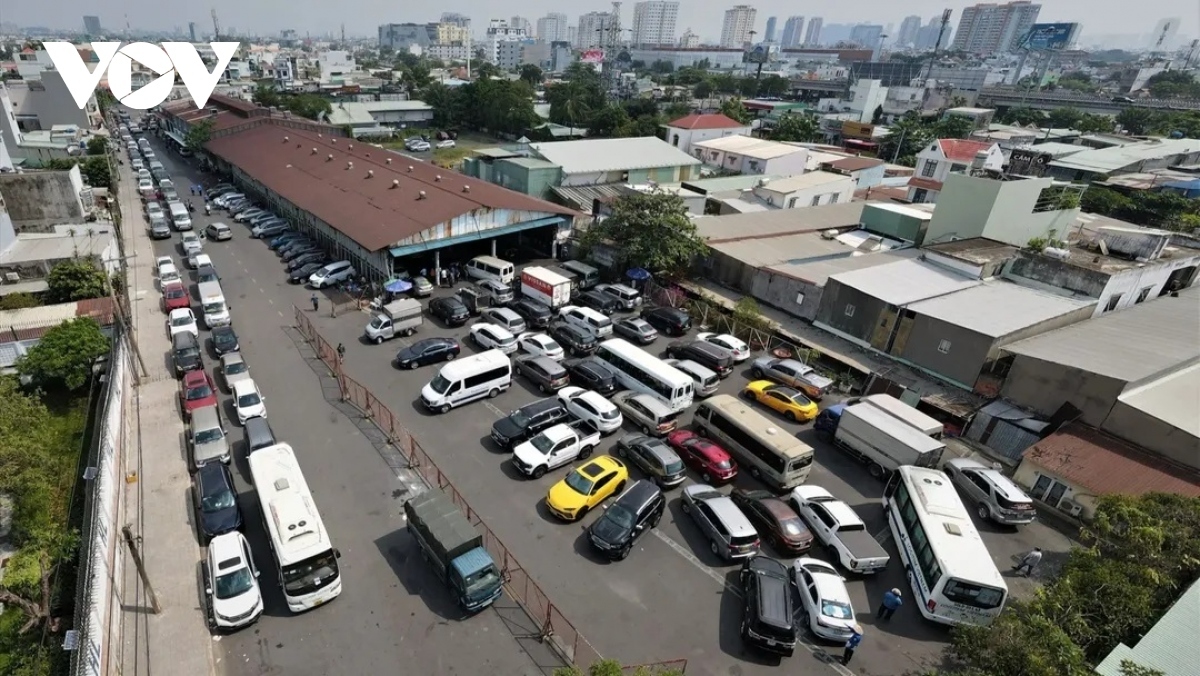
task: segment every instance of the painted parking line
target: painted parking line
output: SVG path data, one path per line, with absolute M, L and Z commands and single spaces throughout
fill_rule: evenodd
M 499 418 L 504 418 L 508 415 L 490 402 L 484 402 L 484 405 Z

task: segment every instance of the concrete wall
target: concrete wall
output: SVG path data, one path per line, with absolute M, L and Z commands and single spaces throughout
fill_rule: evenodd
M 704 141 L 736 135 L 750 136 L 750 126 L 742 127 L 718 129 L 700 129 L 690 130 L 667 126 L 663 128 L 664 140 L 688 154 L 692 154 L 692 144 Z
M 1027 489 L 1032 489 L 1040 476 L 1045 476 L 1064 485 L 1067 489 L 1059 500 L 1070 500 L 1080 505 L 1082 509 L 1080 516 L 1085 520 L 1090 520 L 1094 516 L 1098 499 L 1089 493 L 1086 488 L 1079 487 L 1055 474 L 1028 460 L 1023 460 L 1014 474 L 1013 478 L 1015 482 Z M 1057 508 L 1057 504 L 1049 506 Z
M 1100 296 L 1093 316 L 1098 316 L 1108 311 L 1108 304 L 1119 294 L 1114 310 L 1126 309 L 1140 302 L 1153 301 L 1157 298 L 1173 272 L 1182 268 L 1195 267 L 1200 265 L 1200 256 L 1191 256 L 1186 258 L 1168 262 L 1158 261 L 1146 264 L 1146 267 L 1125 270 L 1110 277 Z M 1190 285 L 1194 285 L 1200 276 L 1193 273 Z M 1146 290 L 1144 301 L 1138 298 Z
M 1188 432 L 1161 420 L 1150 416 L 1138 409 L 1118 400 L 1115 404 L 1101 428 L 1132 443 L 1191 467 L 1200 469 L 1200 440 Z
M 78 166 L 66 171 L 51 171 L 16 174 L 0 174 L 0 193 L 17 232 L 51 232 L 53 226 L 84 223 L 84 210 L 79 195 L 82 183 Z
M 749 292 L 756 300 L 808 321 L 812 321 L 816 318 L 823 294 L 824 288 L 809 281 L 768 269 L 761 269 L 754 272 Z
M 1099 375 L 1025 356 L 1016 355 L 1000 394 L 1016 405 L 1046 416 L 1053 415 L 1066 401 L 1083 411 L 1081 421 L 1098 428 L 1108 416 L 1116 401 L 1127 385 L 1124 381 Z
M 876 208 L 872 205 L 866 205 L 862 213 L 861 220 L 864 228 L 869 231 L 886 237 L 914 242 L 920 244 L 924 235 L 929 219 L 919 219 L 909 215 L 887 209 Z
M 969 389 L 973 386 L 993 347 L 993 338 L 925 315 L 918 315 L 913 321 L 904 343 L 897 355 L 909 362 Z M 938 349 L 943 341 L 950 341 L 949 351 L 943 353 Z
M 1000 188 L 1001 182 L 980 179 L 961 181 L 954 180 L 965 175 L 951 175 L 937 199 L 937 206 L 926 230 L 924 242 L 928 244 L 951 241 L 953 239 L 965 239 L 983 236 L 983 232 Z M 953 189 L 948 188 L 953 183 Z
M 22 92 L 17 86 L 13 88 L 13 101 L 16 105 L 16 113 L 20 115 L 37 115 L 41 129 L 47 130 L 56 125 L 75 125 L 83 129 L 95 129 L 100 119 L 94 96 L 89 100 L 85 109 L 79 109 L 58 70 L 46 70 L 40 74 L 40 84 L 28 83 Z M 94 111 L 90 117 L 89 111 Z
M 985 237 L 1020 247 L 1026 246 L 1029 240 L 1037 237 L 1064 236 L 1078 215 L 1079 209 L 1033 212 L 1043 189 L 1050 186 L 1052 182 L 1048 179 L 1029 179 L 1004 182 L 965 174 L 952 173 L 947 175 L 925 238 L 926 243 L 948 242 L 953 238 Z
M 862 343 L 869 344 L 883 313 L 888 307 L 883 301 L 862 293 L 831 278 L 827 281 L 816 317 L 817 322 L 848 338 Z

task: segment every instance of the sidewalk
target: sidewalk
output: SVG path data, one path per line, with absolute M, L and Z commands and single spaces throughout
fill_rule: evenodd
M 127 279 L 133 335 L 146 369 L 144 375 L 135 356 L 134 364 L 142 378 L 128 400 L 125 448 L 127 478 L 135 474 L 138 480 L 126 483 L 124 524 L 130 525 L 138 542 L 148 577 L 162 611 L 154 615 L 131 558 L 123 546 L 122 636 L 124 643 L 121 672 L 125 676 L 205 676 L 216 673 L 212 657 L 210 633 L 205 625 L 199 569 L 201 554 L 191 521 L 190 479 L 184 457 L 184 426 L 176 407 L 178 383 L 168 369 L 169 342 L 166 337 L 154 272 L 155 256 L 133 174 L 124 157 L 117 194 L 123 215 L 121 232 L 127 258 Z

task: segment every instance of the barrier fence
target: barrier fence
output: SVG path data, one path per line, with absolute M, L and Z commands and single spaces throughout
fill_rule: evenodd
M 406 459 L 410 469 L 418 473 L 430 487 L 435 487 L 446 493 L 483 536 L 484 546 L 500 567 L 508 596 L 520 606 L 536 626 L 536 631 L 523 638 L 534 638 L 547 643 L 568 663 L 585 669 L 602 659 L 600 653 L 562 613 L 512 553 L 486 524 L 418 442 L 399 421 L 389 408 L 366 388 L 345 373 L 335 347 L 320 335 L 305 312 L 294 305 L 295 324 L 298 330 L 337 380 L 342 400 L 352 405 L 374 424 Z M 683 671 L 686 667 L 686 659 L 640 666 L 644 670 L 653 673 L 669 668 Z

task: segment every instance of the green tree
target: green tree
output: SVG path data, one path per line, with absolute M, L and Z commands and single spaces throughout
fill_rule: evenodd
M 782 97 L 790 93 L 791 89 L 790 80 L 781 76 L 772 74 L 762 78 L 758 91 L 758 96 L 777 97 Z
M 1046 115 L 1043 111 L 1027 107 L 1015 107 L 1007 110 L 1001 117 L 1002 123 L 1026 126 L 1032 124 L 1040 125 L 1045 123 Z
M 743 97 L 752 98 L 758 95 L 759 80 L 752 76 L 740 78 L 738 81 L 738 93 Z
M 671 61 L 665 60 L 656 60 L 651 66 L 652 72 L 663 75 L 672 73 L 674 70 L 674 65 Z
M 1148 131 L 1155 120 L 1156 116 L 1150 109 L 1134 107 L 1126 107 L 1115 118 L 1116 123 L 1129 134 L 1138 135 L 1144 134 Z
M 284 107 L 296 116 L 314 120 L 320 119 L 321 115 L 328 115 L 332 110 L 332 106 L 329 100 L 317 94 L 303 93 L 287 96 L 283 101 Z
M 683 102 L 675 102 L 665 106 L 662 112 L 664 118 L 668 121 L 673 121 L 686 116 L 692 114 L 693 110 L 692 106 Z
M 880 141 L 880 156 L 883 160 L 912 164 L 914 157 L 933 137 L 929 129 L 916 114 L 907 114 L 888 127 L 888 135 Z
M 585 231 L 584 248 L 590 248 L 602 243 L 619 243 L 620 264 L 625 267 L 640 267 L 657 274 L 674 277 L 686 272 L 696 257 L 701 255 L 708 249 L 697 233 L 695 223 L 688 217 L 685 203 L 677 194 L 657 192 L 623 195 L 613 203 L 611 216 Z
M 1200 99 L 1200 84 L 1191 72 L 1183 70 L 1169 70 L 1155 74 L 1148 79 L 1146 85 L 1153 97 L 1166 99 L 1173 98 Z
M 34 307 L 42 305 L 41 300 L 32 294 L 24 292 L 19 292 L 15 293 L 0 296 L 0 310 L 11 310 Z
M 1082 651 L 1063 630 L 1035 608 L 1021 602 L 1010 602 L 1002 614 L 988 626 L 963 626 L 952 630 L 952 643 L 947 653 L 956 661 L 985 673 L 1000 676 L 1094 676 Z
M 278 89 L 272 86 L 264 85 L 259 85 L 255 90 L 252 96 L 254 103 L 267 108 L 281 106 L 282 102 L 280 93 Z
M 576 127 L 590 127 L 591 117 L 604 108 L 607 102 L 599 75 L 595 70 L 586 64 L 576 62 L 568 67 L 564 73 L 564 81 L 546 88 L 545 97 L 550 106 L 549 117 L 551 122 Z
M 1090 75 L 1082 71 L 1072 71 L 1061 76 L 1057 81 L 1059 87 L 1076 91 L 1089 92 L 1094 91 L 1096 87 Z
M 203 149 L 211 138 L 215 123 L 215 119 L 210 117 L 190 124 L 184 138 L 184 143 L 185 147 L 193 152 L 197 152 Z
M 702 79 L 694 85 L 693 92 L 694 96 L 699 99 L 706 99 L 712 96 L 714 92 L 714 87 L 712 81 L 708 79 Z
M 476 79 L 489 79 L 501 77 L 504 75 L 499 67 L 492 63 L 487 61 L 482 61 L 473 67 Z
M 743 124 L 747 124 L 751 121 L 752 117 L 750 113 L 745 107 L 740 98 L 734 98 L 723 101 L 718 112 Z
M 533 108 L 532 91 L 528 84 L 521 80 L 493 79 L 480 79 L 458 88 L 455 94 L 462 124 L 476 129 L 505 134 L 520 135 L 540 124 L 540 119 Z
M 821 136 L 819 124 L 814 116 L 803 113 L 792 113 L 783 115 L 771 130 L 771 139 L 779 141 L 808 142 L 817 141 Z
M 974 123 L 971 119 L 958 115 L 951 115 L 939 120 L 932 125 L 931 134 L 937 138 L 960 139 L 966 139 L 975 129 Z
M 61 303 L 102 297 L 108 294 L 108 280 L 105 272 L 90 259 L 84 258 L 75 258 L 60 262 L 51 269 L 47 279 L 47 297 L 51 303 Z
M 432 79 L 429 66 L 423 62 L 419 62 L 403 70 L 401 78 L 402 83 L 407 87 L 410 93 L 414 93 L 426 87 L 431 83 Z
M 1085 133 L 1109 133 L 1114 130 L 1115 122 L 1113 116 L 1104 115 L 1090 114 L 1084 113 L 1076 124 L 1075 129 Z
M 618 131 L 630 123 L 631 119 L 622 106 L 615 104 L 609 104 L 591 116 L 588 127 L 589 137 L 612 137 L 618 135 Z
M 1120 193 L 1105 187 L 1091 185 L 1084 192 L 1081 199 L 1081 208 L 1084 212 L 1119 218 L 1124 214 L 1128 212 L 1132 205 L 1132 200 Z
M 542 84 L 544 80 L 544 74 L 541 68 L 534 64 L 523 64 L 519 71 L 520 79 L 526 82 L 532 87 L 536 88 Z
M 107 150 L 107 139 L 101 136 L 94 136 L 87 141 L 87 155 L 104 155 Z
M 1078 109 L 1070 107 L 1063 107 L 1052 110 L 1047 116 L 1047 124 L 1053 128 L 1075 128 L 1083 115 Z
M 1128 660 L 1122 660 L 1119 666 L 1120 676 L 1166 676 L 1165 672 L 1154 668 L 1145 667 Z
M 87 317 L 78 317 L 49 330 L 34 347 L 17 360 L 16 371 L 37 387 L 49 390 L 77 390 L 88 383 L 95 360 L 109 351 L 109 342 L 94 319 Z
M 105 155 L 92 155 L 79 159 L 81 173 L 87 184 L 96 187 L 112 188 L 112 176 L 109 158 Z

